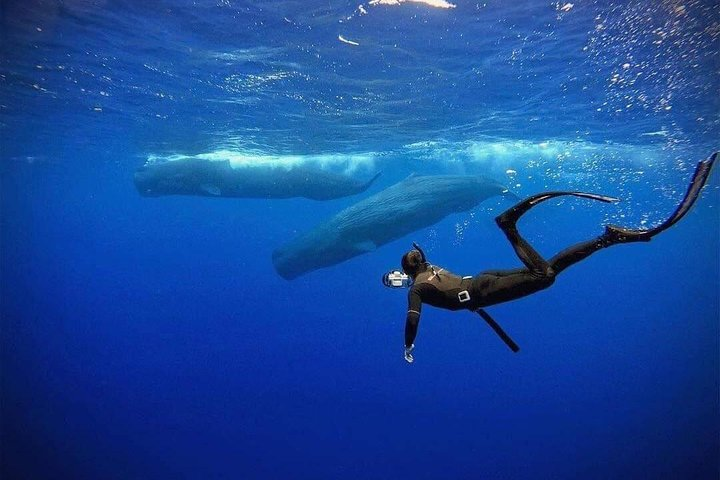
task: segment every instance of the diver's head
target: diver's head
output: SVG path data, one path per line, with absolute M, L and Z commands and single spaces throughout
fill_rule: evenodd
M 401 260 L 402 272 L 397 270 L 392 270 L 383 275 L 382 281 L 385 286 L 393 288 L 408 288 L 412 285 L 416 276 L 420 273 L 425 271 L 429 268 L 432 268 L 428 262 L 422 249 L 415 243 L 413 243 L 413 249 L 404 255 Z
M 420 273 L 427 269 L 427 263 L 422 252 L 416 249 L 414 249 L 404 254 L 401 260 L 401 263 L 403 271 L 412 278 L 416 277 Z

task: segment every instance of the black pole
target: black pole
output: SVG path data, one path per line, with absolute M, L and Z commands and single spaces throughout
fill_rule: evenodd
M 516 353 L 519 351 L 519 347 L 501 327 L 484 309 L 477 309 L 476 311 L 488 324 L 503 341 L 512 351 Z

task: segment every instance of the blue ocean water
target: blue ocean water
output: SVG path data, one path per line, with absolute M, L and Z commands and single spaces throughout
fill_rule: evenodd
M 406 294 L 385 289 L 378 280 L 416 240 L 434 262 L 462 275 L 521 265 L 491 219 L 511 203 L 499 197 L 346 262 L 287 281 L 276 274 L 270 257 L 276 248 L 335 213 L 413 173 L 491 175 L 521 197 L 553 188 L 589 190 L 623 198 L 616 206 L 566 200 L 536 208 L 521 224 L 521 231 L 546 255 L 599 234 L 606 222 L 644 228 L 664 220 L 682 196 L 695 164 L 720 146 L 720 7 L 715 1 L 369 1 L 234 1 L 5 0 L 0 5 L 0 359 L 0 476 L 9 479 L 307 478 L 520 479 L 715 479 L 720 472 L 720 192 L 717 171 L 696 206 L 682 222 L 647 244 L 613 246 L 563 273 L 550 290 L 488 309 L 522 347 L 513 355 L 477 316 L 424 308 L 413 365 L 402 360 Z M 382 170 L 381 179 L 363 194 L 330 201 L 139 196 L 132 174 L 146 162 L 180 155 L 232 159 L 246 164 L 311 165 L 363 178 Z

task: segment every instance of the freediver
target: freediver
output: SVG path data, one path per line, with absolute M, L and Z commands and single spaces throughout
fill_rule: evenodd
M 447 310 L 470 310 L 479 314 L 514 352 L 520 349 L 483 308 L 521 298 L 550 287 L 558 274 L 600 250 L 618 244 L 649 241 L 655 236 L 678 222 L 693 206 L 707 181 L 718 154 L 714 152 L 709 158 L 698 163 L 686 194 L 672 215 L 658 226 L 645 230 L 633 230 L 611 225 L 606 226 L 604 233 L 597 238 L 574 245 L 562 251 L 547 261 L 519 234 L 516 224 L 520 217 L 541 202 L 561 196 L 574 196 L 608 203 L 617 202 L 617 198 L 580 192 L 557 191 L 540 193 L 525 199 L 496 217 L 495 221 L 506 236 L 525 268 L 485 271 L 475 276 L 460 277 L 438 266 L 430 264 L 421 248 L 417 244 L 401 258 L 402 272 L 394 270 L 383 275 L 383 282 L 386 286 L 396 288 L 410 288 L 408 295 L 408 307 L 405 328 L 404 358 L 409 363 L 414 362 L 413 351 L 423 303 Z

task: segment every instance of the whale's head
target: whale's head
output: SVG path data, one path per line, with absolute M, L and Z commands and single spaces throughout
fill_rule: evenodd
M 197 188 L 197 182 L 195 172 L 182 161 L 169 162 L 145 165 L 137 169 L 134 175 L 134 183 L 139 193 L 144 196 L 153 197 L 165 195 L 182 194 L 193 194 Z
M 145 165 L 137 169 L 134 174 L 134 181 L 136 188 L 141 195 L 146 196 L 157 196 L 162 195 L 165 188 L 163 188 L 160 176 L 157 174 L 157 170 L 149 166 Z
M 337 230 L 331 226 L 323 226 L 302 234 L 291 242 L 274 250 L 272 254 L 272 262 L 279 275 L 288 281 L 317 269 L 334 265 L 359 254 L 355 245 L 343 238 Z
M 144 196 L 179 195 L 189 195 L 222 196 L 224 185 L 222 179 L 224 169 L 228 168 L 224 163 L 190 159 L 181 159 L 147 164 L 137 169 L 134 175 L 134 183 L 139 193 Z

